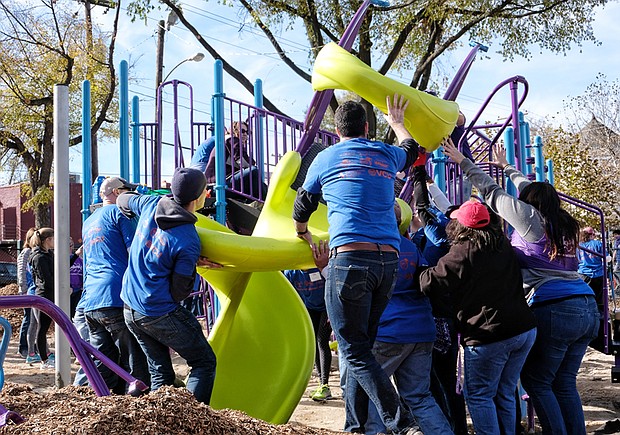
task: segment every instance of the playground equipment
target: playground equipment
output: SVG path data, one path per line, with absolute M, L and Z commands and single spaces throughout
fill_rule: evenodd
M 411 89 L 382 77 L 364 78 L 375 73 L 364 65 L 349 68 L 349 64 L 357 62 L 345 51 L 351 48 L 370 2 L 366 0 L 354 16 L 339 44 L 342 49 L 332 44 L 318 65 L 315 94 L 304 123 L 263 110 L 260 103 L 261 85 L 257 80 L 255 106 L 226 98 L 221 78 L 221 63 L 216 62 L 215 75 L 219 77 L 213 98 L 214 113 L 211 122 L 196 122 L 193 117 L 193 101 L 190 97 L 190 128 L 192 132 L 189 147 L 182 144 L 180 130 L 174 130 L 174 165 L 186 165 L 197 144 L 207 137 L 210 130 L 215 134 L 217 155 L 223 155 L 224 124 L 230 127 L 234 121 L 246 121 L 250 129 L 249 149 L 270 189 L 266 198 L 253 198 L 234 187 L 226 188 L 220 169 L 214 189 L 216 193 L 216 221 L 200 215 L 196 227 L 203 242 L 202 254 L 225 266 L 219 270 L 198 269 L 217 294 L 222 310 L 208 338 L 218 358 L 218 369 L 211 403 L 213 407 L 240 409 L 252 416 L 274 423 L 286 423 L 297 405 L 309 379 L 314 355 L 314 337 L 306 310 L 293 288 L 278 270 L 289 268 L 308 268 L 313 266 L 311 252 L 307 245 L 296 237 L 291 219 L 295 190 L 303 180 L 309 163 L 318 151 L 336 142 L 335 135 L 319 131 L 319 124 L 336 87 L 353 90 L 380 107 L 385 107 L 385 97 L 396 92 L 406 94 L 427 117 L 420 119 L 408 117 L 416 138 L 430 150 L 437 146 L 440 139 L 450 133 L 458 112 L 457 105 Z M 501 82 L 470 122 L 458 145 L 462 149 L 468 143 L 477 162 L 497 179 L 500 175 L 488 165 L 490 150 L 505 131 L 513 131 L 507 142 L 515 144 L 515 162 L 527 161 L 529 138 L 521 129 L 518 109 L 527 95 L 527 82 L 520 75 Z M 135 182 L 142 181 L 155 189 L 160 187 L 163 150 L 160 112 L 156 123 L 139 123 L 139 100 L 135 96 L 131 106 L 132 124 L 126 117 L 129 110 L 121 110 L 122 165 L 120 175 Z M 112 368 L 112 362 L 79 339 L 68 318 L 48 301 L 32 296 L 2 297 L 1 307 L 12 308 L 32 306 L 45 310 L 64 331 L 98 395 L 110 394 L 88 354 L 95 356 Z M 250 236 L 239 236 L 223 225 L 226 217 L 225 190 L 236 191 L 251 200 L 266 200 Z M 443 186 L 454 203 L 462 201 L 463 181 L 458 167 L 445 160 L 437 149 L 428 169 Z M 511 86 L 512 114 L 503 122 L 491 125 L 478 124 L 484 109 L 502 86 Z M 477 43 L 446 93 L 445 100 L 454 101 L 477 52 L 485 48 Z M 322 209 L 313 214 L 309 226 L 316 241 L 327 238 L 326 212 Z M 162 109 L 161 91 L 164 87 L 171 86 L 174 93 L 174 122 L 177 129 L 178 92 L 184 89 L 194 92 L 188 83 L 173 80 L 162 84 L 158 90 L 158 109 Z M 126 63 L 121 63 L 121 104 L 126 108 L 128 93 Z M 117 367 L 114 371 L 133 385 L 136 392 L 142 389 L 141 384 Z M 334 78 L 329 70 L 334 67 L 343 70 L 355 70 L 343 80 Z M 128 140 L 130 127 L 132 131 L 133 163 L 130 178 Z M 536 176 L 544 177 L 544 165 L 536 152 Z M 439 137 L 426 135 L 416 130 L 432 130 L 436 127 L 443 132 Z M 380 88 L 378 95 L 364 95 L 373 86 Z M 490 138 L 484 132 L 494 128 L 498 132 Z M 144 167 L 141 171 L 139 151 L 142 147 Z M 402 199 L 408 203 L 409 198 L 403 189 Z M 520 97 L 518 91 L 521 86 L 526 87 Z M 372 86 L 363 80 L 373 80 Z
M 458 117 L 458 105 L 451 101 L 447 101 L 418 90 L 389 78 L 375 71 L 346 50 L 333 43 L 329 43 L 321 49 L 315 61 L 312 76 L 312 85 L 314 90 L 337 89 L 348 90 L 356 93 L 382 111 L 387 114 L 386 97 L 396 94 L 403 95 L 410 101 L 405 114 L 405 125 L 417 142 L 428 151 L 433 151 L 440 145 L 441 141 L 453 131 Z

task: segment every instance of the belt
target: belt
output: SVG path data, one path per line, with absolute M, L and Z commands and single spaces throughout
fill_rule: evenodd
M 336 254 L 341 252 L 360 251 L 370 251 L 387 252 L 391 252 L 398 253 L 398 250 L 390 245 L 367 242 L 353 242 L 331 249 L 331 254 Z

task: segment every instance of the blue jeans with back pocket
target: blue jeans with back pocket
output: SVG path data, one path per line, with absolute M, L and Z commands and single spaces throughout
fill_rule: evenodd
M 124 310 L 125 321 L 129 329 L 134 335 L 146 355 L 151 378 L 151 389 L 156 390 L 164 385 L 173 385 L 175 378 L 175 374 L 170 354 L 169 348 L 175 350 L 187 363 L 190 368 L 190 372 L 187 382 L 187 389 L 192 392 L 198 401 L 209 404 L 214 382 L 216 367 L 216 357 L 204 334 L 201 326 L 195 317 L 184 307 L 179 306 L 171 312 L 162 316 L 146 316 L 126 306 Z
M 573 435 L 586 434 L 583 410 L 576 384 L 577 373 L 590 341 L 597 336 L 599 325 L 599 313 L 595 297 L 591 295 L 583 295 L 531 308 L 537 320 L 537 337 L 523 368 L 521 379 L 523 385 L 532 400 L 544 434 L 569 434 Z
M 380 317 L 388 303 L 392 292 L 398 267 L 398 255 L 393 252 L 365 251 L 351 251 L 332 254 L 327 269 L 325 296 L 328 315 L 338 341 L 339 349 L 346 363 L 345 418 L 345 430 L 351 432 L 364 433 L 368 415 L 368 399 L 374 403 L 386 427 L 398 434 L 413 424 L 413 419 L 409 412 L 401 406 L 398 394 L 387 376 L 373 355 L 372 350 L 376 336 Z

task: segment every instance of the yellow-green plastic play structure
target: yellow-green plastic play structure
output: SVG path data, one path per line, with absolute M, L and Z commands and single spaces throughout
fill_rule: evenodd
M 292 217 L 293 205 L 296 193 L 291 187 L 301 167 L 301 155 L 291 150 L 280 160 L 271 178 L 268 194 L 252 236 L 238 235 L 211 219 L 198 214 L 197 230 L 202 242 L 202 255 L 224 266 L 222 269 L 198 270 L 214 289 L 221 304 L 221 309 L 209 339 L 217 358 L 217 368 L 211 406 L 217 409 L 228 408 L 242 410 L 251 416 L 276 424 L 287 423 L 304 392 L 311 374 L 314 359 L 315 339 L 309 315 L 296 291 L 280 271 L 287 269 L 305 269 L 314 267 L 311 250 L 307 243 L 296 237 Z M 406 123 L 414 138 L 429 151 L 435 149 L 454 128 L 458 114 L 458 105 L 420 92 L 378 74 L 334 44 L 328 44 L 317 57 L 313 75 L 313 86 L 317 89 L 335 88 L 352 90 L 386 112 L 386 95 L 404 94 L 411 102 L 406 114 Z M 308 223 L 315 242 L 328 239 L 327 209 L 321 204 Z M 401 205 L 403 216 L 401 232 L 411 219 L 411 208 Z
M 287 422 L 304 392 L 310 377 L 314 360 L 315 340 L 311 322 L 303 303 L 292 286 L 280 271 L 286 269 L 304 269 L 315 267 L 309 245 L 296 237 L 292 217 L 293 204 L 296 192 L 290 188 L 302 163 L 299 153 L 291 151 L 280 160 L 272 177 L 268 194 L 252 236 L 237 235 L 215 221 L 200 215 L 197 228 L 202 244 L 202 255 L 225 266 L 217 271 L 199 268 L 199 272 L 215 290 L 221 304 L 221 310 L 209 339 L 217 358 L 217 370 L 211 404 L 216 409 L 229 408 L 241 410 L 254 417 L 276 424 Z M 316 241 L 328 238 L 325 206 L 321 204 L 308 223 Z
M 405 96 L 410 101 L 405 113 L 405 125 L 416 141 L 428 151 L 433 151 L 439 147 L 443 138 L 447 137 L 454 130 L 458 116 L 458 105 L 454 102 L 444 100 L 389 78 L 377 72 L 346 50 L 332 42 L 322 48 L 316 58 L 312 75 L 312 85 L 314 90 L 319 91 L 329 89 L 349 90 L 357 94 L 387 114 L 386 96 L 397 94 Z

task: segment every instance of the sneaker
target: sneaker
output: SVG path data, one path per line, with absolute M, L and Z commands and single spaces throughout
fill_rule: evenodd
M 403 435 L 424 435 L 423 433 L 417 425 L 413 425 L 406 429 Z
M 312 400 L 317 401 L 324 401 L 332 398 L 332 395 L 329 386 L 325 384 L 319 387 L 311 396 Z
M 40 369 L 43 370 L 51 369 L 55 369 L 55 362 L 50 358 L 48 358 L 48 360 L 44 362 L 41 362 Z
M 33 354 L 31 354 L 27 355 L 26 359 L 26 363 L 30 365 L 32 365 L 35 363 L 41 362 L 41 358 L 40 358 L 39 354 L 35 353 Z
M 49 355 L 48 353 L 48 360 L 51 360 L 52 363 L 55 363 L 55 355 L 54 353 L 50 353 Z

